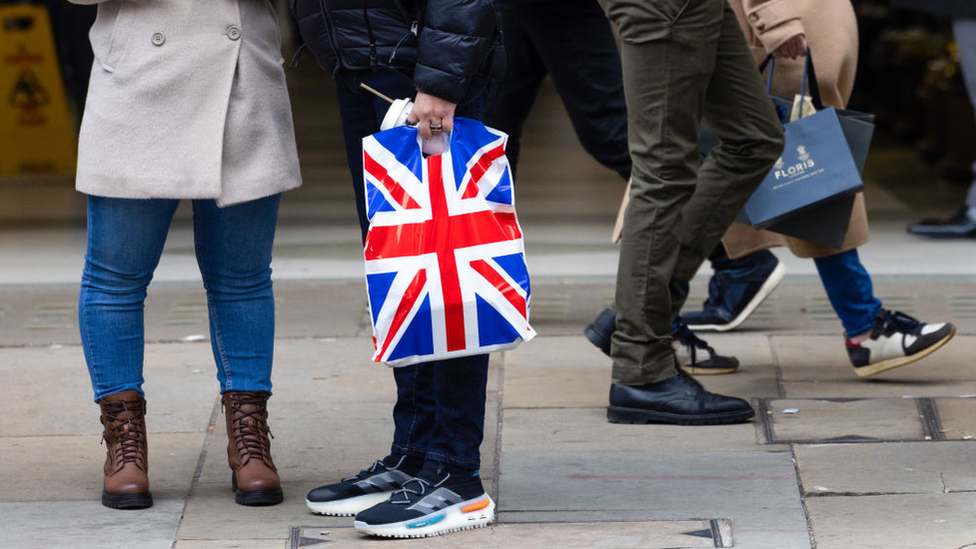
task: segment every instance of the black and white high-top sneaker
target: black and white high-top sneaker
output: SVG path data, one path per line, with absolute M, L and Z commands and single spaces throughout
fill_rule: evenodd
M 382 460 L 377 460 L 373 465 L 354 476 L 343 479 L 338 483 L 318 487 L 308 493 L 306 503 L 309 509 L 318 514 L 337 516 L 352 516 L 359 512 L 385 500 L 395 491 L 401 488 L 404 482 L 414 477 L 423 465 L 423 458 L 390 455 Z
M 418 538 L 483 527 L 494 521 L 495 505 L 483 488 L 478 471 L 458 468 L 438 462 L 427 461 L 418 476 L 404 483 L 402 489 L 393 493 L 387 500 L 357 514 L 353 525 L 357 531 L 374 536 L 404 538 Z
M 925 324 L 906 314 L 881 309 L 869 338 L 862 342 L 855 342 L 847 337 L 846 344 L 848 354 L 858 376 L 863 377 L 871 376 L 887 370 L 906 365 L 929 355 L 947 343 L 955 334 L 956 328 L 950 323 Z

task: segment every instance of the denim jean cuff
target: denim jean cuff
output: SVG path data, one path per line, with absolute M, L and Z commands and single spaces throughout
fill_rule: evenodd
M 480 458 L 470 459 L 465 459 L 436 452 L 428 451 L 425 456 L 425 459 L 449 464 L 458 467 L 475 470 L 480 469 Z
M 426 448 L 421 449 L 407 446 L 403 446 L 395 442 L 391 446 L 391 453 L 394 454 L 406 455 L 412 457 L 425 458 L 427 453 Z

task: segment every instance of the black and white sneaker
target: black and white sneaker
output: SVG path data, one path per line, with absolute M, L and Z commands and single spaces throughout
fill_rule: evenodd
M 728 374 L 736 372 L 739 365 L 738 359 L 733 356 L 724 356 L 717 353 L 713 347 L 693 333 L 679 315 L 672 327 L 673 346 L 680 365 L 686 372 L 696 375 L 705 375 Z
M 484 527 L 494 521 L 495 504 L 484 490 L 478 471 L 467 470 L 428 460 L 418 476 L 405 482 L 402 488 L 391 495 L 389 499 L 357 514 L 354 523 L 356 531 L 374 536 L 404 538 L 417 538 L 434 536 L 457 531 Z
M 338 483 L 318 487 L 308 493 L 306 503 L 309 509 L 318 514 L 337 516 L 352 516 L 361 511 L 386 500 L 393 492 L 401 488 L 404 482 L 414 477 L 419 471 L 423 463 L 423 458 L 392 455 L 377 461 L 367 469 L 361 471 L 355 476 L 343 479 Z
M 868 339 L 862 342 L 857 342 L 847 339 L 846 346 L 850 359 L 858 376 L 866 377 L 911 363 L 929 355 L 944 345 L 955 335 L 956 329 L 951 323 L 925 324 L 904 313 L 882 309 L 878 315 L 875 326 Z

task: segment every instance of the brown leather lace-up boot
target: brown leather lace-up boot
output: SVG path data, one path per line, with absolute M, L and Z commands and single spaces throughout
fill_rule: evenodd
M 148 469 L 148 454 L 145 419 L 146 401 L 135 391 L 124 391 L 103 397 L 99 402 L 101 413 L 101 422 L 104 428 L 103 439 L 107 447 L 107 455 L 104 467 L 104 483 L 102 502 L 107 507 L 119 509 L 142 509 L 153 505 L 152 495 L 149 490 Z
M 235 499 L 238 504 L 257 506 L 277 504 L 284 500 L 277 471 L 270 454 L 270 430 L 267 423 L 267 401 L 270 394 L 264 391 L 254 392 L 227 391 L 221 396 L 225 413 L 228 437 L 228 459 L 232 473 L 232 485 L 235 492 Z

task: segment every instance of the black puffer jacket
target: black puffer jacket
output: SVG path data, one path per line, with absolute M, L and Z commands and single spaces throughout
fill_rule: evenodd
M 417 90 L 453 102 L 460 102 L 475 74 L 499 71 L 501 41 L 492 0 L 291 0 L 291 7 L 306 45 L 325 69 L 334 73 L 340 69 L 363 70 L 392 67 L 412 76 Z

